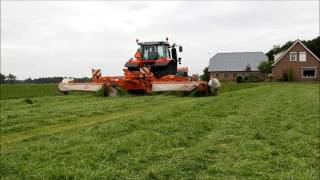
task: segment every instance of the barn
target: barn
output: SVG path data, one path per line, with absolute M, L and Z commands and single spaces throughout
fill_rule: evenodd
M 260 79 L 262 79 L 266 77 L 266 75 L 259 72 L 258 68 L 259 64 L 263 61 L 268 61 L 268 57 L 262 52 L 231 52 L 229 53 L 218 53 L 211 58 L 210 59 L 208 70 L 210 74 L 210 76 L 218 79 L 221 81 L 235 81 L 237 76 L 243 76 L 243 77 L 247 76 L 252 75 L 259 78 Z

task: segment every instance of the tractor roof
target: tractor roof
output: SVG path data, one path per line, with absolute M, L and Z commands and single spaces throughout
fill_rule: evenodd
M 152 41 L 148 42 L 140 42 L 137 44 L 145 46 L 148 45 L 166 45 L 170 46 L 169 42 L 165 41 Z

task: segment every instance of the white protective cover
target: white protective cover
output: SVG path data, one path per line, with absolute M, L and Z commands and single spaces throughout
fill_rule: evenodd
M 179 83 L 175 83 L 172 82 L 168 83 L 153 83 L 152 86 L 152 92 L 156 92 L 173 91 L 185 91 L 189 92 L 193 90 L 198 87 L 198 83 L 194 82 Z
M 58 87 L 60 91 L 66 92 L 67 91 L 98 91 L 103 88 L 104 84 L 102 83 L 65 83 L 61 82 L 63 83 L 59 83 Z
M 210 87 L 214 88 L 218 89 L 217 88 L 221 87 L 221 85 L 218 79 L 214 78 L 211 78 L 208 84 Z
M 64 78 L 62 81 L 62 83 L 70 83 L 74 81 L 74 79 L 72 78 Z

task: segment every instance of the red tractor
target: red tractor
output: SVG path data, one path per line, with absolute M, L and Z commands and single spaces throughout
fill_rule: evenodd
M 130 59 L 125 65 L 129 71 L 139 71 L 139 68 L 144 67 L 150 67 L 152 71 L 156 78 L 159 78 L 168 75 L 177 75 L 177 64 L 181 62 L 181 58 L 178 58 L 177 55 L 176 44 L 170 45 L 168 41 L 146 42 L 141 42 L 141 43 L 137 41 L 139 48 L 135 55 L 135 59 Z M 179 52 L 182 52 L 182 46 L 179 46 Z
M 139 47 L 133 59 L 132 57 L 125 65 L 124 72 L 124 76 L 108 76 L 102 77 L 100 69 L 92 70 L 92 78 L 90 83 L 76 83 L 71 79 L 65 79 L 59 84 L 58 89 L 61 91 L 66 93 L 70 91 L 97 91 L 104 87 L 108 95 L 116 95 L 120 88 L 130 92 L 141 92 L 149 94 L 153 92 L 176 91 L 191 92 L 196 91 L 205 95 L 216 94 L 217 90 L 220 86 L 219 80 L 212 78 L 208 83 L 204 81 L 200 81 L 195 78 L 188 77 L 187 68 L 177 68 L 177 64 L 181 62 L 181 58 L 177 58 L 177 47 L 181 53 L 182 51 L 182 47 L 175 44 L 170 45 L 168 41 L 146 42 L 137 42 Z

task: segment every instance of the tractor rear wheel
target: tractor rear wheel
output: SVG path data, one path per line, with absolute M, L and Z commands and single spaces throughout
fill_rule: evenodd
M 154 69 L 154 73 L 156 77 L 160 77 L 168 75 L 176 75 L 177 71 L 177 67 L 175 63 L 174 62 L 170 62 L 167 66 L 163 67 L 157 67 Z
M 168 75 L 176 75 L 177 71 L 177 65 L 174 63 L 172 62 L 171 61 L 165 69 L 164 73 Z
M 131 71 L 139 71 L 140 70 L 139 67 L 129 67 L 128 70 Z

